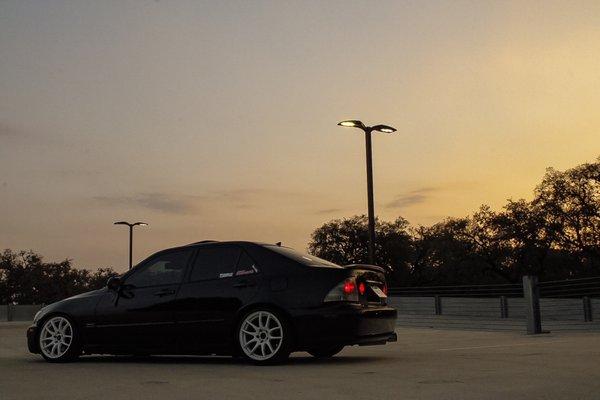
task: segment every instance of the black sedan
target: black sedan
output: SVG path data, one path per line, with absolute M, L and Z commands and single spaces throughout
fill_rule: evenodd
M 223 242 L 206 241 L 157 252 L 120 277 L 111 278 L 105 288 L 75 296 L 44 307 L 35 317 L 33 324 L 27 331 L 28 347 L 31 352 L 40 354 L 49 362 L 72 361 L 82 354 L 129 354 L 140 355 L 163 354 L 212 354 L 242 356 L 258 364 L 281 362 L 293 351 L 307 351 L 315 357 L 331 357 L 348 345 L 375 345 L 397 340 L 394 332 L 396 310 L 386 305 L 387 289 L 384 270 L 372 265 L 351 265 L 343 267 L 283 246 L 248 242 Z

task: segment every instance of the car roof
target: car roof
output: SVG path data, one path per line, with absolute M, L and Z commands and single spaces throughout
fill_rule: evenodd
M 187 245 L 177 247 L 192 247 L 210 245 L 247 245 L 270 246 L 277 245 L 273 243 L 256 242 L 250 241 L 226 241 L 206 240 L 197 242 L 191 243 Z
M 147 258 L 166 252 L 175 250 L 191 248 L 191 249 L 198 248 L 206 246 L 223 245 L 238 245 L 243 247 L 254 246 L 266 247 L 269 246 L 277 246 L 286 247 L 278 244 L 259 242 L 245 241 L 226 241 L 206 240 L 202 240 L 204 241 L 194 242 L 189 244 L 171 247 L 162 249 L 155 252 L 148 256 Z
M 204 241 L 194 242 L 189 244 L 177 246 L 172 247 L 163 249 L 156 253 L 161 253 L 167 251 L 189 248 L 200 248 L 206 246 L 215 246 L 236 245 L 244 247 L 253 246 L 258 246 L 262 247 L 269 246 L 277 246 L 281 244 L 259 242 L 247 241 L 226 241 L 206 240 L 202 240 Z
M 186 245 L 177 246 L 166 248 L 152 254 L 139 263 L 138 265 L 150 258 L 158 255 L 172 251 L 188 249 L 191 250 L 199 249 L 204 247 L 209 248 L 231 245 L 239 246 L 249 253 L 251 257 L 259 263 L 262 267 L 264 272 L 268 271 L 270 265 L 281 265 L 281 257 L 286 258 L 290 263 L 300 265 L 298 262 L 292 259 L 268 249 L 270 247 L 280 246 L 283 247 L 280 243 L 268 243 L 248 241 L 225 241 L 203 240 L 203 241 L 191 243 Z

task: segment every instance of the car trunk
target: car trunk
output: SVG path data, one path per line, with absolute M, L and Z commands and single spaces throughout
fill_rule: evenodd
M 385 305 L 387 302 L 387 287 L 385 270 L 382 268 L 377 266 L 362 264 L 353 264 L 344 266 L 344 269 L 349 271 L 352 277 L 356 278 L 356 284 L 359 288 L 359 300 L 365 307 Z M 360 290 L 360 288 L 364 288 L 364 290 Z

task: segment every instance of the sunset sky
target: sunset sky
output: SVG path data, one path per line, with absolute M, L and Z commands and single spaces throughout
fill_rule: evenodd
M 364 140 L 359 131 L 335 126 L 339 120 L 359 118 L 368 123 L 387 123 L 399 129 L 396 134 L 374 136 L 374 165 L 376 212 L 383 220 L 403 216 L 414 224 L 431 224 L 448 216 L 466 216 L 483 203 L 499 209 L 507 198 L 529 197 L 548 166 L 564 169 L 596 158 L 600 152 L 600 2 L 382 1 L 0 1 L 0 248 L 33 249 L 52 261 L 73 258 L 75 266 L 125 268 L 127 261 L 127 232 L 113 220 L 147 221 L 151 226 L 137 230 L 134 261 L 165 247 L 207 239 L 276 241 L 305 250 L 312 229 L 329 220 L 366 212 Z

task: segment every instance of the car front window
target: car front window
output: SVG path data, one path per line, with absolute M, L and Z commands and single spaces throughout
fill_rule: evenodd
M 189 250 L 182 250 L 159 255 L 150 259 L 146 262 L 136 271 L 126 279 L 126 284 L 136 287 L 144 287 L 162 285 L 179 284 L 182 280 L 191 251 Z

